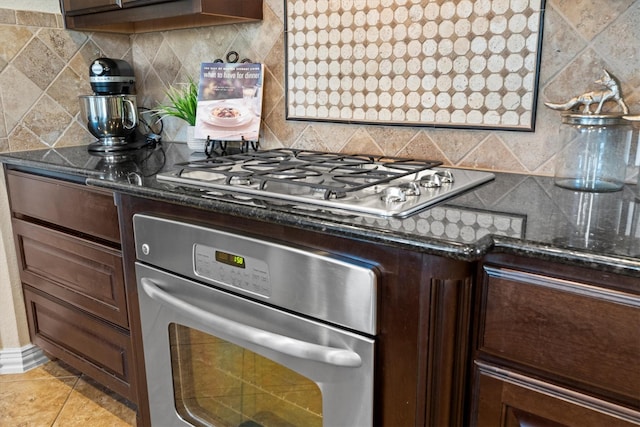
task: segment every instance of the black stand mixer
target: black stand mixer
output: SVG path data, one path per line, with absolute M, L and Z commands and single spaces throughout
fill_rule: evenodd
M 90 83 L 95 95 L 88 95 L 80 96 L 81 120 L 85 122 L 90 133 L 99 139 L 88 146 L 89 151 L 108 152 L 127 150 L 139 148 L 140 144 L 135 143 L 135 132 L 138 125 L 138 112 L 135 93 L 135 78 L 131 65 L 123 60 L 107 58 L 98 58 L 91 63 L 90 70 Z

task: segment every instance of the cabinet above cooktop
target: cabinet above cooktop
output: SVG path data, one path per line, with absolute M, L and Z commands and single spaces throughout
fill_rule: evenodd
M 120 33 L 140 33 L 175 29 L 258 21 L 262 19 L 262 0 L 236 0 L 232 1 L 220 0 L 61 0 L 61 8 L 66 29 L 82 31 L 94 31 Z

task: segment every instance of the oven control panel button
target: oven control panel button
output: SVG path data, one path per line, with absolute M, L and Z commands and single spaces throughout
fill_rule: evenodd
M 271 296 L 271 286 L 268 266 L 263 260 L 245 256 L 241 254 L 232 253 L 216 248 L 196 243 L 194 247 L 194 271 L 196 275 L 209 281 L 215 282 L 223 287 L 237 289 L 246 292 L 260 295 L 267 298 Z

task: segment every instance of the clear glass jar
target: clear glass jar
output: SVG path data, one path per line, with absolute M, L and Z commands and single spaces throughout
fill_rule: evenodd
M 587 115 L 572 113 L 565 113 L 562 117 L 562 124 L 559 131 L 560 138 L 563 146 L 557 156 L 555 167 L 555 182 L 558 186 L 575 190 L 599 192 L 609 192 L 621 190 L 624 185 L 626 170 L 626 163 L 630 147 L 632 135 L 632 129 L 628 122 L 619 115 Z
M 635 134 L 636 142 L 635 151 L 636 149 L 635 156 L 635 160 L 634 165 L 636 166 L 637 176 L 637 181 L 635 189 L 636 195 L 636 199 L 640 202 L 640 121 L 636 121 L 635 124 L 636 129 L 634 130 Z

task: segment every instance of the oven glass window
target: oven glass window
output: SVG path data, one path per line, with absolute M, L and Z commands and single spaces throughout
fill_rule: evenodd
M 175 403 L 179 415 L 194 426 L 241 427 L 257 427 L 322 426 L 322 394 L 316 383 L 287 368 L 249 350 L 191 328 L 172 323 L 169 328 Z

